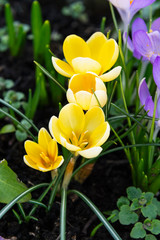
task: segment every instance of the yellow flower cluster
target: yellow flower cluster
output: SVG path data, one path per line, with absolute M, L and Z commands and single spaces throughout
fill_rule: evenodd
M 110 132 L 110 127 L 101 108 L 107 103 L 107 91 L 104 83 L 113 80 L 120 74 L 121 68 L 120 66 L 114 68 L 110 70 L 117 60 L 119 53 L 118 45 L 114 39 L 107 39 L 104 34 L 100 32 L 96 32 L 86 42 L 81 38 L 79 36 L 73 35 L 68 36 L 64 41 L 63 46 L 63 50 L 66 61 L 63 61 L 55 57 L 52 57 L 53 66 L 60 74 L 70 78 L 69 80 L 67 94 L 67 99 L 69 103 L 62 108 L 59 114 L 59 117 L 54 116 L 50 119 L 49 128 L 53 140 L 47 131 L 43 128 L 39 131 L 38 144 L 31 141 L 25 141 L 25 148 L 27 153 L 24 157 L 25 163 L 31 167 L 41 171 L 49 171 L 57 168 L 62 164 L 64 160 L 62 156 L 58 156 L 57 142 L 72 152 L 76 156 L 80 155 L 86 158 L 90 158 L 97 157 L 102 150 L 101 145 L 108 139 Z

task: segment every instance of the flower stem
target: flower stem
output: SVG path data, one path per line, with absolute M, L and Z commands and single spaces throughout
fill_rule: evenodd
M 74 155 L 70 160 L 70 161 L 67 166 L 65 173 L 64 178 L 62 185 L 62 189 L 65 188 L 63 189 L 67 189 L 71 179 L 75 163 L 78 156 L 76 156 Z

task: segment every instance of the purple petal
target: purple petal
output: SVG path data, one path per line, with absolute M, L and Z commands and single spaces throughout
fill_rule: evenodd
M 143 19 L 139 18 L 138 18 L 133 22 L 132 27 L 132 37 L 133 39 L 133 35 L 136 31 L 140 30 L 144 30 L 142 31 L 148 32 L 147 26 L 146 25 Z
M 157 110 L 156 108 L 157 112 L 158 118 L 160 118 L 160 97 L 157 102 Z
M 145 106 L 144 107 L 145 111 L 150 111 L 146 114 L 151 117 L 152 117 L 154 112 L 154 103 L 151 96 L 148 96 L 147 100 L 146 98 Z M 157 114 L 156 112 L 156 116 L 157 118 Z
M 135 49 L 143 56 L 148 59 L 150 59 L 150 57 L 151 57 L 153 53 L 152 46 L 150 39 L 148 36 L 148 35 L 145 31 L 141 30 L 136 31 L 133 35 L 133 44 Z
M 138 59 L 141 59 L 142 55 L 135 49 L 134 48 L 133 55 L 134 57 Z
M 160 53 L 160 32 L 156 31 L 153 32 L 148 34 L 149 37 L 152 44 L 152 47 L 154 54 L 159 55 Z
M 123 9 L 117 8 L 118 11 L 124 24 L 124 30 L 123 28 L 124 32 L 127 31 L 128 26 L 130 22 L 130 11 L 129 10 L 125 10 Z
M 133 44 L 131 38 L 128 36 L 127 38 L 127 32 L 124 32 L 123 37 L 124 44 L 125 44 L 127 40 L 127 46 L 129 50 L 133 52 L 134 48 L 133 49 Z
M 160 17 L 158 18 L 154 21 L 153 22 L 151 26 L 151 30 L 154 31 L 159 31 L 160 33 Z
M 138 92 L 139 94 L 140 101 L 142 105 L 145 105 L 146 99 L 151 96 L 147 85 L 145 79 L 146 78 L 143 78 L 140 83 Z
M 156 84 L 159 89 L 160 89 L 160 57 L 159 56 L 157 57 L 156 58 L 153 64 L 153 77 Z
M 147 6 L 148 6 L 154 2 L 156 1 L 154 0 L 133 0 L 133 1 L 130 7 L 130 18 L 131 20 L 133 16 L 141 9 Z

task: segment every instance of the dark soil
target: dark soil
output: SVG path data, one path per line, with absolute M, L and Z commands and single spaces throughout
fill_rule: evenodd
M 110 155 L 98 160 L 94 168 L 92 173 L 89 177 L 82 185 L 73 180 L 70 185 L 69 189 L 77 189 L 89 197 L 101 211 L 106 211 L 115 209 L 117 200 L 121 195 L 125 195 L 126 188 L 132 184 L 129 166 L 123 155 L 117 154 Z M 59 240 L 59 225 L 60 203 L 60 198 L 57 196 L 54 204 L 50 212 L 46 212 L 44 208 L 38 208 L 34 215 L 39 221 L 32 220 L 28 223 L 24 223 L 19 224 L 11 209 L 0 221 L 0 236 L 8 239 L 17 240 Z M 51 49 L 58 55 L 62 55 L 61 48 L 63 39 L 69 34 L 74 33 L 86 39 L 94 32 L 98 30 L 101 20 L 102 15 L 96 13 L 96 17 L 89 10 L 90 18 L 89 23 L 83 24 L 69 17 L 64 17 L 61 13 L 61 9 L 63 1 L 47 1 L 40 1 L 42 8 L 44 19 L 50 19 L 52 29 L 62 34 L 62 41 L 52 43 Z M 34 67 L 31 41 L 27 40 L 27 42 L 22 56 L 16 59 L 10 56 L 9 51 L 4 53 L 0 53 L 0 76 L 12 79 L 16 82 L 13 90 L 25 92 L 27 98 L 29 88 L 34 89 Z M 34 170 L 25 165 L 23 161 L 24 149 L 23 144 L 16 141 L 14 133 L 6 135 L 0 135 L 0 159 L 4 158 L 8 161 L 8 165 L 15 171 L 18 176 L 28 187 L 45 182 L 51 182 L 50 173 L 43 173 Z M 91 231 L 100 222 L 94 214 L 82 200 L 73 195 L 69 195 L 67 205 L 67 240 L 89 240 Z M 14 11 L 14 18 L 24 23 L 30 23 L 30 16 L 29 14 L 32 0 L 11 1 L 11 5 Z M 34 121 L 38 127 L 47 127 L 50 118 L 53 114 L 57 114 L 57 106 L 53 106 L 52 103 L 48 107 L 40 108 L 36 113 Z M 129 240 L 129 229 L 123 226 L 118 223 L 112 224 L 123 240 Z M 111 240 L 112 238 L 103 226 L 101 227 L 93 239 L 96 240 Z M 26 202 L 23 205 L 27 215 L 32 205 Z M 41 190 L 38 190 L 33 193 L 33 199 L 37 199 L 41 195 Z M 3 124 L 10 123 L 10 119 L 6 118 L 0 121 L 0 128 Z M 0 23 L 1 28 L 5 23 L 3 13 L 1 14 Z M 48 204 L 49 193 L 44 200 L 44 203 Z M 0 210 L 5 205 L 0 204 Z M 18 211 L 16 205 L 13 209 Z

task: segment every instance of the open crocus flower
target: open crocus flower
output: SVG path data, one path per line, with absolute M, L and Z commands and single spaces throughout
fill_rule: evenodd
M 160 17 L 153 22 L 150 30 L 148 34 L 148 32 L 147 28 L 143 20 L 141 19 L 136 20 L 134 25 L 133 40 L 133 44 L 134 48 L 143 58 L 148 60 L 149 61 L 153 64 L 156 57 L 160 55 Z
M 109 122 L 105 122 L 105 117 L 103 112 L 100 107 L 94 107 L 87 111 L 85 115 L 81 107 L 73 103 L 69 103 L 62 108 L 59 114 L 59 119 L 55 116 L 52 117 L 49 123 L 49 128 L 52 135 L 56 141 L 72 152 L 76 155 L 80 155 L 86 158 L 92 158 L 98 156 L 102 150 L 101 145 L 108 139 L 110 132 L 110 127 L 108 123 Z
M 78 104 L 83 110 L 87 110 L 92 107 L 95 106 L 99 106 L 99 103 L 102 108 L 106 103 L 107 101 L 107 94 L 105 85 L 101 79 L 95 74 L 91 73 L 86 73 L 82 74 L 76 74 L 70 79 L 68 88 L 67 93 L 67 98 L 68 102 Z
M 124 24 L 124 31 L 127 31 L 127 28 L 131 20 L 136 13 L 141 9 L 148 6 L 154 2 L 156 0 L 109 0 L 117 9 L 119 13 Z
M 51 137 L 48 132 L 45 128 L 41 128 L 38 135 L 38 143 L 36 143 L 32 141 L 29 140 L 25 141 L 25 148 L 27 155 L 24 156 L 24 162 L 30 167 L 40 171 L 45 172 L 50 171 L 56 169 L 62 165 L 63 161 L 64 161 L 63 156 L 58 156 L 58 149 L 57 142 L 53 139 Z
M 55 57 L 52 57 L 52 62 L 56 71 L 63 75 L 67 77 L 71 77 L 75 74 L 80 73 L 92 72 L 98 75 L 104 82 L 113 80 L 120 75 L 121 67 L 119 66 L 104 74 L 103 73 L 109 70 L 115 63 L 118 57 L 119 53 L 119 49 L 117 43 L 113 38 L 108 40 L 104 34 L 100 32 L 96 32 L 89 38 L 87 42 L 86 42 L 80 37 L 76 35 L 70 35 L 64 40 L 63 47 L 64 56 L 67 62 L 61 60 Z

